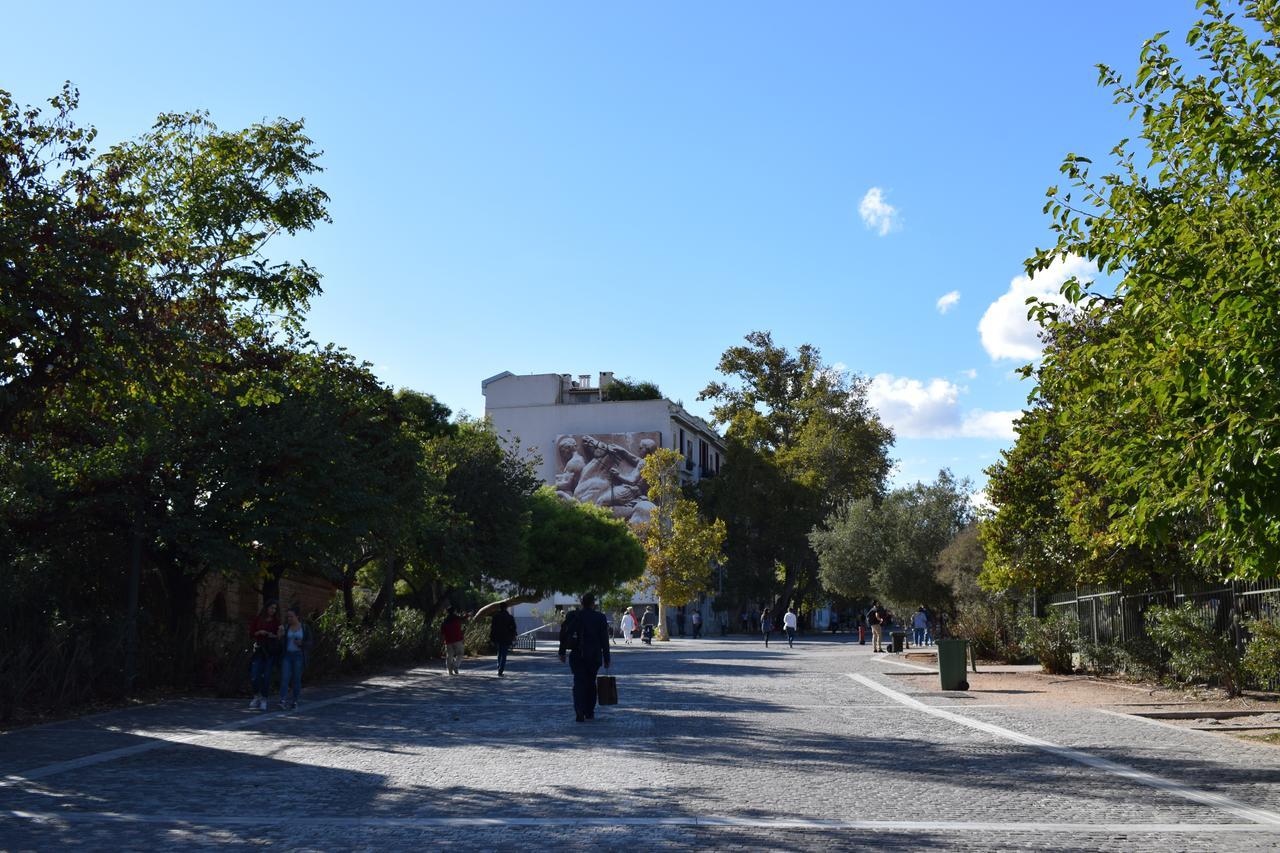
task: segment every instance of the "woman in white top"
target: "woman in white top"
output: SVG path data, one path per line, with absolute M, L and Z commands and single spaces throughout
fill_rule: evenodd
M 291 710 L 296 707 L 300 695 L 301 679 L 305 658 L 310 642 L 308 630 L 302 622 L 297 607 L 290 607 L 286 614 L 286 623 L 280 628 L 280 637 L 282 644 L 281 690 L 280 705 Z
M 797 630 L 798 621 L 796 612 L 794 607 L 790 607 L 784 615 L 783 619 L 784 631 L 787 637 L 789 647 L 793 647 L 795 635 Z
M 624 613 L 620 621 L 620 627 L 625 644 L 631 644 L 632 636 L 636 626 L 636 621 L 632 609 L 628 608 Z

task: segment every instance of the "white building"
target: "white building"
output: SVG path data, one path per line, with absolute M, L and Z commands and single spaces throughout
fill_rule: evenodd
M 685 456 L 684 476 L 691 482 L 717 474 L 725 457 L 725 443 L 709 424 L 668 399 L 610 401 L 607 396 L 614 374 L 602 371 L 593 387 L 590 375 L 548 374 L 516 375 L 505 371 L 482 382 L 486 415 L 498 435 L 516 452 L 537 454 L 539 477 L 565 497 L 609 507 L 620 517 L 639 520 L 647 505 L 642 486 L 635 486 L 640 460 L 654 447 L 673 448 Z M 533 605 L 521 605 L 512 609 L 522 630 L 537 626 L 534 610 L 545 612 L 574 601 L 561 595 Z M 609 452 L 612 466 L 623 470 L 622 478 L 592 476 L 591 455 Z M 709 601 L 701 607 L 707 631 L 712 626 Z M 668 610 L 672 630 L 678 634 L 674 608 Z

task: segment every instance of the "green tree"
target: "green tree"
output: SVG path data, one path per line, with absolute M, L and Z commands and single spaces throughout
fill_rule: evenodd
M 662 395 L 657 384 L 649 381 L 634 380 L 630 377 L 612 380 L 604 392 L 604 400 L 611 401 L 661 400 Z
M 665 606 L 682 606 L 706 590 L 726 536 L 726 527 L 722 520 L 704 521 L 695 502 L 682 496 L 680 478 L 684 457 L 672 449 L 659 448 L 645 458 L 644 476 L 649 488 L 648 497 L 655 507 L 641 531 L 646 559 L 644 583 L 652 588 L 657 596 L 659 614 L 665 613 Z M 660 640 L 669 640 L 665 618 L 659 618 L 658 634 Z
M 1062 289 L 1068 308 L 1038 305 L 1038 316 L 1050 332 L 1084 318 L 1105 328 L 1107 333 L 1044 359 L 1060 379 L 1055 421 L 1067 464 L 1092 480 L 1086 499 L 1061 502 L 1074 523 L 1095 533 L 1088 542 L 1092 556 L 1127 548 L 1157 549 L 1181 545 L 1204 571 L 1234 577 L 1274 575 L 1280 558 L 1280 392 L 1273 368 L 1280 339 L 1280 316 L 1273 310 L 1280 296 L 1280 224 L 1270 211 L 1280 184 L 1272 159 L 1280 140 L 1280 6 L 1272 0 L 1243 3 L 1243 18 L 1227 12 L 1219 1 L 1204 0 L 1201 17 L 1185 38 L 1196 59 L 1187 64 L 1176 58 L 1160 33 L 1144 44 L 1133 81 L 1102 65 L 1099 80 L 1137 121 L 1137 144 L 1124 139 L 1113 149 L 1114 169 L 1098 177 L 1086 157 L 1069 155 L 1061 167 L 1067 186 L 1049 188 L 1047 205 L 1056 241 L 1026 262 L 1032 274 L 1068 257 L 1086 257 L 1107 275 L 1097 284 L 1071 278 Z
M 756 331 L 746 336 L 746 344 L 728 348 L 717 366 L 726 381 L 712 382 L 700 393 L 699 400 L 714 400 L 713 419 L 726 428 L 727 452 L 724 469 L 702 487 L 700 498 L 710 514 L 726 522 L 726 551 L 730 572 L 742 595 L 768 597 L 780 611 L 791 599 L 802 599 L 817 582 L 817 557 L 810 546 L 809 532 L 835 508 L 851 500 L 882 494 L 890 464 L 887 453 L 893 436 L 867 403 L 867 379 L 826 367 L 817 348 L 805 343 L 794 353 L 775 344 L 769 332 Z M 774 573 L 776 564 L 784 567 L 781 595 L 777 595 Z
M 486 422 L 461 418 L 448 430 L 425 440 L 425 463 L 442 485 L 439 500 L 430 507 L 400 574 L 410 592 L 409 600 L 431 617 L 453 594 L 466 589 L 486 589 L 522 578 L 529 569 L 525 555 L 525 539 L 529 525 L 530 501 L 539 485 L 530 463 L 507 449 Z
M 500 601 L 509 604 L 537 601 L 556 591 L 571 594 L 612 590 L 635 581 L 644 570 L 645 553 L 639 541 L 624 521 L 604 508 L 563 500 L 549 487 L 543 486 L 530 498 L 528 524 L 524 548 L 524 560 L 501 576 L 506 594 Z M 496 601 L 476 612 L 477 619 L 485 616 L 500 603 Z
M 868 497 L 851 501 L 833 512 L 822 527 L 814 528 L 810 538 L 818 555 L 823 585 L 834 593 L 851 597 L 875 596 L 900 608 L 926 603 L 939 604 L 946 592 L 937 577 L 939 555 L 972 520 L 967 481 L 955 479 L 945 468 L 934 483 L 917 485 L 893 490 L 878 504 Z

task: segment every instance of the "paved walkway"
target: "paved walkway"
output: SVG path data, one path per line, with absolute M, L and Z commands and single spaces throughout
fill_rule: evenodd
M 621 705 L 601 710 L 595 723 L 574 723 L 567 671 L 549 650 L 515 655 L 506 678 L 496 679 L 491 660 L 471 661 L 460 678 L 425 669 L 351 685 L 310 690 L 297 712 L 252 713 L 240 701 L 190 700 L 116 712 L 0 735 L 0 849 L 111 850 L 219 845 L 313 849 L 528 849 L 532 848 L 841 850 L 868 844 L 880 850 L 962 849 L 1145 850 L 1272 850 L 1280 848 L 1280 749 L 1091 711 L 1004 706 L 995 697 L 923 691 L 910 669 L 855 644 L 822 638 L 788 647 L 739 639 L 679 640 L 660 646 L 616 646 Z

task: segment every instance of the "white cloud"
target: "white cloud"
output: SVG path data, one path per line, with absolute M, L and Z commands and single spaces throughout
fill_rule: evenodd
M 884 201 L 884 191 L 878 187 L 871 187 L 862 199 L 859 206 L 859 213 L 866 227 L 872 229 L 877 230 L 879 235 L 884 237 L 899 226 L 898 212 L 896 208 Z
M 985 489 L 974 492 L 969 496 L 970 507 L 981 517 L 989 515 L 993 513 L 995 508 Z
M 937 378 L 924 382 L 920 380 L 878 373 L 872 380 L 868 389 L 868 400 L 880 414 L 883 421 L 892 427 L 899 436 L 906 438 L 954 438 L 958 437 L 1010 439 L 1014 437 L 1012 424 L 1021 411 L 986 411 L 979 409 L 962 411 L 959 400 L 964 389 L 946 380 Z
M 988 307 L 978 326 L 983 346 L 993 360 L 1004 359 L 1032 360 L 1040 357 L 1042 345 L 1038 337 L 1039 326 L 1027 318 L 1027 298 L 1034 296 L 1044 301 L 1059 304 L 1064 302 L 1059 292 L 1060 284 L 1074 276 L 1088 281 L 1096 271 L 1096 266 L 1081 258 L 1071 257 L 1055 263 L 1033 279 L 1025 275 L 1012 278 L 1009 290 Z
M 961 375 L 970 380 L 976 379 L 978 373 L 976 369 L 971 368 L 961 371 Z
M 939 298 L 936 303 L 936 307 L 939 313 L 945 314 L 960 301 L 961 295 L 959 291 L 953 290 Z
M 1024 413 L 1020 410 L 1006 411 L 986 411 L 979 409 L 973 409 L 965 414 L 961 429 L 961 434 L 966 437 L 977 437 L 998 438 L 1011 440 L 1017 437 L 1012 423 Z

